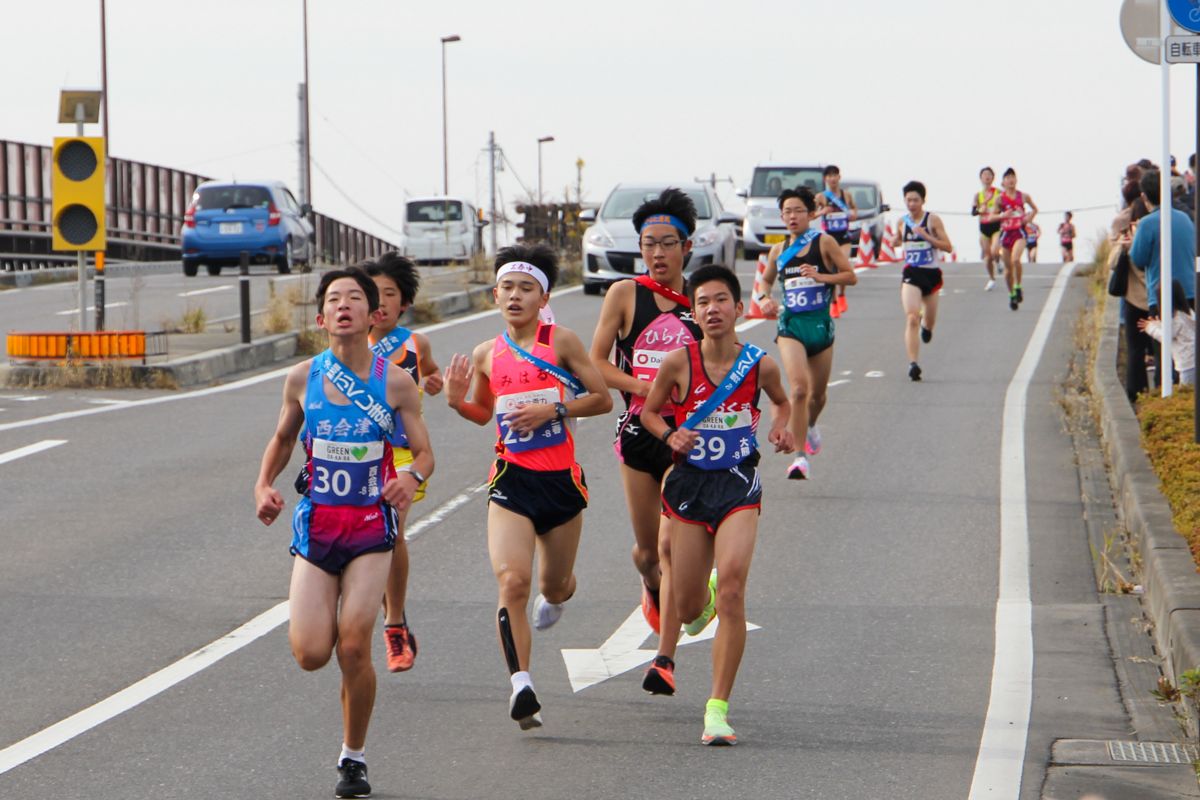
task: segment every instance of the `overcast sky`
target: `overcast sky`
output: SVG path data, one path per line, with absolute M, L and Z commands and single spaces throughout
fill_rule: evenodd
M 1160 152 L 1159 71 L 1127 50 L 1118 27 L 1119 0 L 1007 0 L 1003 3 L 861 0 L 653 3 L 620 1 L 581 3 L 361 0 L 309 0 L 312 147 L 314 160 L 313 197 L 316 208 L 396 242 L 404 196 L 439 193 L 442 182 L 440 36 L 459 34 L 447 51 L 450 191 L 487 205 L 486 141 L 492 129 L 515 169 L 499 175 L 500 195 L 510 204 L 525 194 L 516 178 L 536 192 L 538 136 L 554 135 L 543 151 L 546 193 L 559 196 L 576 181 L 575 159 L 583 158 L 583 199 L 598 202 L 621 180 L 683 181 L 714 172 L 744 187 L 756 162 L 771 159 L 838 163 L 844 175 L 880 180 L 886 201 L 900 208 L 900 187 L 911 177 L 925 181 L 934 210 L 965 211 L 983 164 L 1017 168 L 1023 188 L 1047 211 L 1042 227 L 1056 227 L 1063 209 L 1114 204 L 1124 164 Z M 271 177 L 298 186 L 296 90 L 302 78 L 301 0 L 107 0 L 111 154 L 226 178 Z M 99 85 L 99 0 L 0 0 L 0 139 L 44 143 L 71 130 L 55 122 L 59 88 Z M 1195 150 L 1195 67 L 1173 68 L 1173 151 L 1182 159 Z M 947 218 L 960 253 L 976 255 L 975 228 L 965 218 Z M 1079 214 L 1080 232 L 1088 238 L 1113 210 Z M 738 210 L 731 184 L 721 183 L 718 192 Z

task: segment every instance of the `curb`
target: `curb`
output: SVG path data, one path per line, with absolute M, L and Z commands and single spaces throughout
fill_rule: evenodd
M 78 274 L 78 267 L 58 267 L 30 270 L 0 272 L 0 286 L 19 288 L 27 287 L 36 284 L 75 281 Z M 135 262 L 107 264 L 104 275 L 113 277 L 142 274 L 169 274 L 182 271 L 181 264 L 178 260 L 168 262 Z M 89 264 L 87 271 L 90 280 L 95 278 L 95 268 Z
M 1108 302 L 1105 311 L 1103 328 L 1093 367 L 1092 390 L 1098 399 L 1102 444 L 1111 467 L 1110 480 L 1121 517 L 1142 557 L 1142 579 L 1147 606 L 1155 625 L 1154 636 L 1158 651 L 1163 657 L 1164 674 L 1177 686 L 1180 673 L 1200 666 L 1200 576 L 1185 539 L 1176 532 L 1168 503 L 1159 490 L 1159 483 L 1140 441 L 1140 426 L 1116 373 L 1119 303 Z
M 233 374 L 257 369 L 295 358 L 299 336 L 295 331 L 258 338 L 247 344 L 239 344 L 207 351 L 159 364 L 127 366 L 134 380 L 140 385 L 161 385 L 161 378 L 181 388 L 210 383 Z M 492 286 L 481 286 L 434 297 L 427 302 L 438 317 L 452 317 L 478 310 L 476 304 L 480 298 L 491 299 Z M 58 368 L 40 365 L 0 367 L 0 385 L 38 385 L 45 382 L 45 375 Z M 99 385 L 99 380 L 110 367 L 102 365 L 81 367 L 88 385 Z M 413 324 L 413 313 L 410 308 L 401 318 L 401 324 Z

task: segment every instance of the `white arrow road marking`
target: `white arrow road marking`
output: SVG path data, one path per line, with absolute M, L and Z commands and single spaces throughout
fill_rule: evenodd
M 598 649 L 562 649 L 562 653 L 573 691 L 577 693 L 584 689 L 634 669 L 652 660 L 656 654 L 655 650 L 641 648 L 642 643 L 654 633 L 643 617 L 640 606 L 632 612 L 615 632 Z M 697 636 L 680 635 L 679 647 L 711 639 L 715 636 L 719 623 L 719 617 Z M 747 631 L 760 630 L 760 626 L 747 622 Z
M 37 443 L 3 453 L 0 453 L 0 464 L 11 462 L 23 457 L 56 447 L 60 445 L 65 444 L 68 440 L 62 440 L 52 439 L 50 440 L 44 440 Z

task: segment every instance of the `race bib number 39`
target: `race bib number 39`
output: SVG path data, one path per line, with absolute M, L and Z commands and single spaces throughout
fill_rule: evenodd
M 551 387 L 527 392 L 502 395 L 496 400 L 496 418 L 501 441 L 507 450 L 518 453 L 552 446 L 566 442 L 566 430 L 562 420 L 554 419 L 531 431 L 521 433 L 511 428 L 505 418 L 508 413 L 516 410 L 519 406 L 531 404 L 553 404 L 560 401 L 560 391 Z
M 382 441 L 360 442 L 342 442 L 316 438 L 312 445 L 312 474 L 310 495 L 313 502 L 330 505 L 365 505 L 377 501 L 381 493 L 380 468 L 385 446 Z
M 927 267 L 934 265 L 934 254 L 932 244 L 926 241 L 910 241 L 905 243 L 905 263 L 907 266 L 920 267 Z
M 735 466 L 751 454 L 757 445 L 753 431 L 751 410 L 745 409 L 738 411 L 717 411 L 705 418 L 695 429 L 700 436 L 693 450 L 689 452 L 688 461 L 695 466 L 707 470 L 725 469 Z
M 817 310 L 826 306 L 828 302 L 828 291 L 826 287 L 811 278 L 801 277 L 785 279 L 783 293 L 785 310 L 796 312 Z

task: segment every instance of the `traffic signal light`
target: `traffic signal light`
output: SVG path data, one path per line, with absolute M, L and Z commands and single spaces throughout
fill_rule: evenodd
M 105 146 L 103 137 L 77 137 L 55 137 L 52 158 L 52 250 L 57 251 L 102 251 L 106 248 L 105 181 Z

